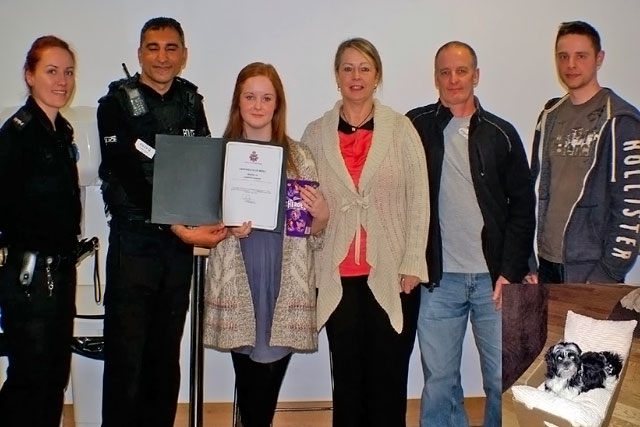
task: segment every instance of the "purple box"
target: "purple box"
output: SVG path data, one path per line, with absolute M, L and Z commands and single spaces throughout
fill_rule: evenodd
M 304 237 L 310 234 L 313 217 L 304 207 L 301 196 L 296 184 L 301 187 L 308 185 L 318 189 L 319 183 L 314 181 L 295 179 L 287 179 L 286 186 L 286 210 L 285 223 L 286 235 L 300 237 Z

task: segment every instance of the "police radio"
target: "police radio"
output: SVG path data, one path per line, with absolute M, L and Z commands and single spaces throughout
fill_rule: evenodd
M 147 113 L 148 109 L 144 100 L 137 87 L 133 87 L 128 84 L 124 84 L 124 88 L 127 94 L 129 101 L 129 106 L 131 110 L 131 114 L 135 117 L 141 116 Z M 121 63 L 128 80 L 132 81 L 132 77 L 127 68 L 125 63 Z
M 19 273 L 19 280 L 22 286 L 29 286 L 32 281 L 37 259 L 37 252 L 27 251 L 23 255 L 23 261 L 21 269 Z
M 0 247 L 0 267 L 4 266 L 7 262 L 8 252 L 8 248 L 4 247 Z

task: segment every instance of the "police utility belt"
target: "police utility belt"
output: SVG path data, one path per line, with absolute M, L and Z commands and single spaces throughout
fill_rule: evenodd
M 43 270 L 46 275 L 46 284 L 50 296 L 52 296 L 55 285 L 53 278 L 53 274 L 59 267 L 73 265 L 75 261 L 73 255 L 55 254 L 47 255 L 41 254 L 35 251 L 21 250 L 14 248 L 5 248 L 4 250 L 6 259 L 5 264 L 10 264 L 19 267 L 18 281 L 24 288 L 26 294 L 29 295 L 31 291 L 30 286 L 36 270 L 40 271 Z
M 6 255 L 6 265 L 15 265 L 28 263 L 29 265 L 33 265 L 34 269 L 44 269 L 47 265 L 52 266 L 54 270 L 61 266 L 75 264 L 74 253 L 62 254 L 46 254 L 35 251 L 23 250 L 13 247 L 4 248 Z

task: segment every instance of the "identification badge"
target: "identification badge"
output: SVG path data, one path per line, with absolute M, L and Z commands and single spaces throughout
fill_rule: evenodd
M 142 140 L 138 139 L 135 143 L 135 148 L 141 153 L 150 159 L 153 159 L 154 156 L 156 151 L 155 149 L 144 142 Z

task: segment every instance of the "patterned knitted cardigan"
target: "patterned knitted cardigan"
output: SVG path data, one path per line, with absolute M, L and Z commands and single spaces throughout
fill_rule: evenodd
M 347 254 L 350 246 L 361 226 L 367 231 L 366 260 L 371 267 L 368 283 L 376 300 L 389 316 L 392 327 L 398 332 L 402 331 L 403 319 L 400 298 L 400 274 L 417 276 L 425 283 L 428 279 L 426 252 L 429 221 L 429 193 L 425 154 L 420 138 L 409 119 L 374 100 L 374 128 L 372 142 L 361 176 L 357 190 L 347 170 L 339 148 L 338 125 L 341 100 L 320 118 L 309 124 L 301 140 L 309 146 L 316 161 L 322 192 L 329 205 L 331 215 L 325 233 L 323 248 L 318 252 L 316 265 L 318 280 L 317 324 L 320 330 L 340 301 L 342 294 L 339 266 Z
M 205 292 L 203 341 L 206 346 L 221 350 L 228 350 L 242 346 L 255 345 L 256 337 L 256 322 L 247 274 L 238 237 L 229 236 L 210 251 Z M 312 351 L 317 349 L 316 309 L 316 288 L 313 251 L 322 244 L 322 238 L 313 236 L 307 238 L 293 237 L 285 235 L 283 239 L 283 253 L 281 283 L 273 318 L 270 345 L 291 347 L 295 351 Z M 309 149 L 298 142 L 292 142 L 291 147 L 295 163 L 301 179 L 318 181 L 316 167 Z

